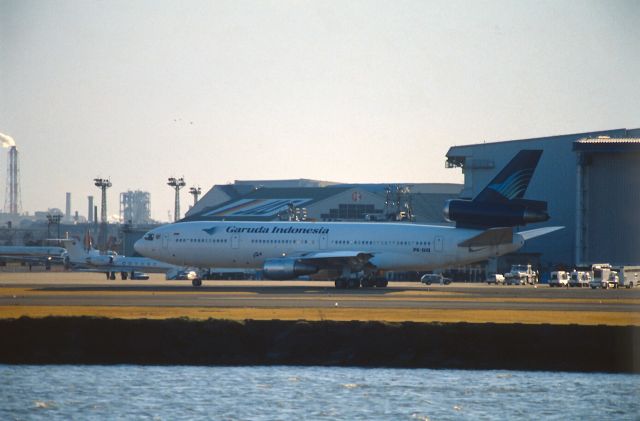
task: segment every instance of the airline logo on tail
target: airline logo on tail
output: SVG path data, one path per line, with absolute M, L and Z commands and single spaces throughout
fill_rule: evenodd
M 506 198 L 510 200 L 523 197 L 526 191 L 534 172 L 534 168 L 529 168 L 518 171 L 507 178 L 507 179 L 500 183 L 489 184 L 486 188 L 492 189 Z

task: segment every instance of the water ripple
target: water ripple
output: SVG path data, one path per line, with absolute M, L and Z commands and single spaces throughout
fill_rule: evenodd
M 72 419 L 95 420 L 110 419 L 133 420 L 185 420 L 208 419 L 239 421 L 307 419 L 312 420 L 412 420 L 575 419 L 602 419 L 635 420 L 640 412 L 640 376 L 628 375 L 504 371 L 480 371 L 405 369 L 380 369 L 277 366 L 271 367 L 107 366 L 0 366 L 0 420 L 65 420 Z

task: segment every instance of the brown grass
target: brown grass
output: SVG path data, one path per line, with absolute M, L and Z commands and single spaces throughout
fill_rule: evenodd
M 640 326 L 640 315 L 636 313 L 617 312 L 553 311 L 540 311 L 433 309 L 397 309 L 311 308 L 254 308 L 142 307 L 80 306 L 70 306 L 66 307 L 50 306 L 27 307 L 23 306 L 2 306 L 0 310 L 0 318 L 6 319 L 24 316 L 39 318 L 49 316 L 92 316 L 131 319 L 144 318 L 151 319 L 186 318 L 195 319 L 270 320 L 274 319 L 285 320 L 383 321 L 390 322 L 410 321 L 415 322 L 437 322 L 454 323 L 458 322 L 479 323 L 499 323 L 603 325 L 621 326 L 628 325 Z

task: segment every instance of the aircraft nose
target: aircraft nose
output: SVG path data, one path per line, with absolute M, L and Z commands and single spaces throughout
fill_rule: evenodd
M 143 239 L 138 239 L 134 244 L 134 250 L 141 255 L 145 256 L 146 249 L 145 244 L 145 240 Z

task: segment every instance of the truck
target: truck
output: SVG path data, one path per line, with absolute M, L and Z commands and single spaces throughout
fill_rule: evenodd
M 504 274 L 505 280 L 507 285 L 512 285 L 537 284 L 538 280 L 538 276 L 536 272 L 532 270 L 531 264 L 513 264 L 509 273 Z
M 505 277 L 501 274 L 489 274 L 487 280 L 487 284 L 489 284 L 504 285 L 505 281 Z
M 611 272 L 611 265 L 607 263 L 594 263 L 591 267 L 592 279 L 590 282 L 590 286 L 592 289 L 601 288 L 605 288 L 605 289 L 609 287 L 609 283 Z
M 588 287 L 590 283 L 591 279 L 591 273 L 588 271 L 581 271 L 575 270 L 570 274 L 569 285 L 571 287 Z
M 640 285 L 640 266 L 623 266 L 619 268 L 619 274 L 620 286 L 623 286 L 627 288 L 631 288 L 636 287 Z
M 549 287 L 559 287 L 568 286 L 569 280 L 569 274 L 565 271 L 553 271 L 550 275 L 549 283 Z

